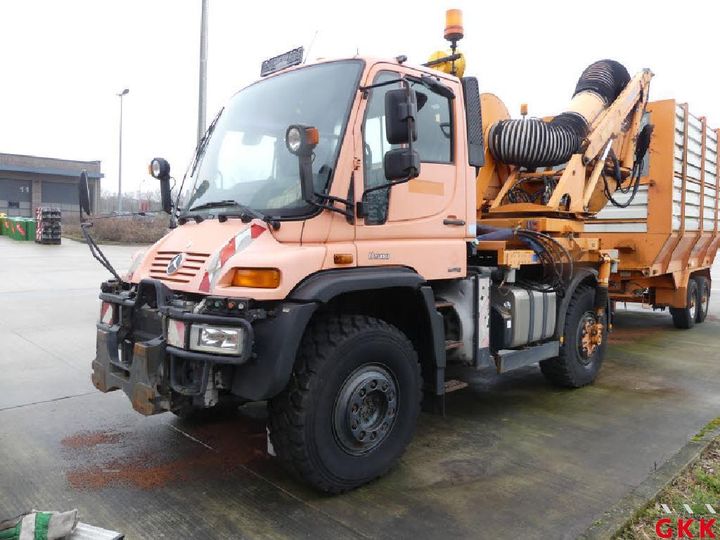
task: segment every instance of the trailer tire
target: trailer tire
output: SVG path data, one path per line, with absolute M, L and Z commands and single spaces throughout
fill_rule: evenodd
M 558 357 L 540 362 L 540 367 L 543 374 L 548 381 L 559 386 L 571 388 L 578 388 L 591 383 L 595 380 L 603 361 L 607 344 L 607 312 L 602 319 L 603 329 L 599 344 L 592 345 L 589 351 L 583 348 L 583 338 L 587 333 L 587 323 L 596 322 L 595 307 L 595 287 L 588 285 L 579 285 L 573 293 L 568 305 L 563 333 L 563 343 Z
M 697 276 L 696 278 L 698 285 L 698 291 L 697 295 L 698 307 L 696 321 L 696 323 L 703 323 L 705 320 L 709 311 L 709 304 L 711 292 L 710 280 L 704 276 Z
M 698 317 L 699 304 L 698 299 L 698 283 L 695 278 L 690 278 L 687 287 L 686 306 L 682 308 L 678 308 L 670 307 L 670 311 L 673 321 L 675 327 L 679 329 L 689 329 L 694 326 Z
M 410 341 L 399 329 L 379 319 L 358 315 L 343 315 L 319 319 L 309 327 L 303 339 L 291 380 L 285 390 L 269 402 L 269 422 L 270 440 L 277 456 L 286 468 L 306 482 L 324 492 L 339 493 L 354 489 L 383 475 L 396 463 L 412 438 L 420 409 L 422 381 L 418 357 Z

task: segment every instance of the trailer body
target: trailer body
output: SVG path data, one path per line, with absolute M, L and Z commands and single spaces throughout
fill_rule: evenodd
M 687 104 L 680 104 L 673 100 L 649 102 L 644 120 L 655 126 L 648 156 L 645 161 L 639 191 L 633 202 L 626 209 L 607 204 L 596 216 L 585 221 L 584 234 L 599 238 L 605 248 L 619 250 L 618 270 L 610 277 L 610 295 L 615 301 L 644 303 L 659 307 L 685 308 L 689 278 L 699 275 L 707 279 L 720 243 L 718 232 L 719 208 L 717 144 L 719 130 L 709 127 L 705 118 L 692 115 Z M 630 195 L 619 195 L 618 201 L 625 203 Z

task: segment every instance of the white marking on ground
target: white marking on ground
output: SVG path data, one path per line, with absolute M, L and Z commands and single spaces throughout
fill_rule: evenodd
M 168 427 L 184 436 L 189 439 L 213 451 L 214 451 L 214 448 L 213 448 L 207 444 L 202 441 L 183 431 L 177 428 L 171 424 L 167 424 Z

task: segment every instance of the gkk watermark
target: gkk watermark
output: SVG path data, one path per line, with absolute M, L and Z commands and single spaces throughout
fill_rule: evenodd
M 720 534 L 720 527 L 716 522 L 716 510 L 714 506 L 706 503 L 701 509 L 696 504 L 694 508 L 684 503 L 680 512 L 676 512 L 666 504 L 660 504 L 662 511 L 669 516 L 659 518 L 655 523 L 655 532 L 658 538 L 668 539 L 681 538 L 717 538 L 716 534 Z

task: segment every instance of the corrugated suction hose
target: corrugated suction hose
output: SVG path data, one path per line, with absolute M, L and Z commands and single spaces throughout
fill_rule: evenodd
M 585 69 L 579 79 L 568 111 L 561 113 L 548 122 L 538 119 L 515 119 L 498 121 L 489 128 L 488 147 L 494 158 L 502 163 L 520 166 L 532 169 L 539 167 L 549 167 L 566 163 L 574 153 L 578 152 L 592 122 L 602 110 L 611 104 L 628 84 L 630 76 L 626 68 L 617 61 L 605 59 L 595 62 Z

